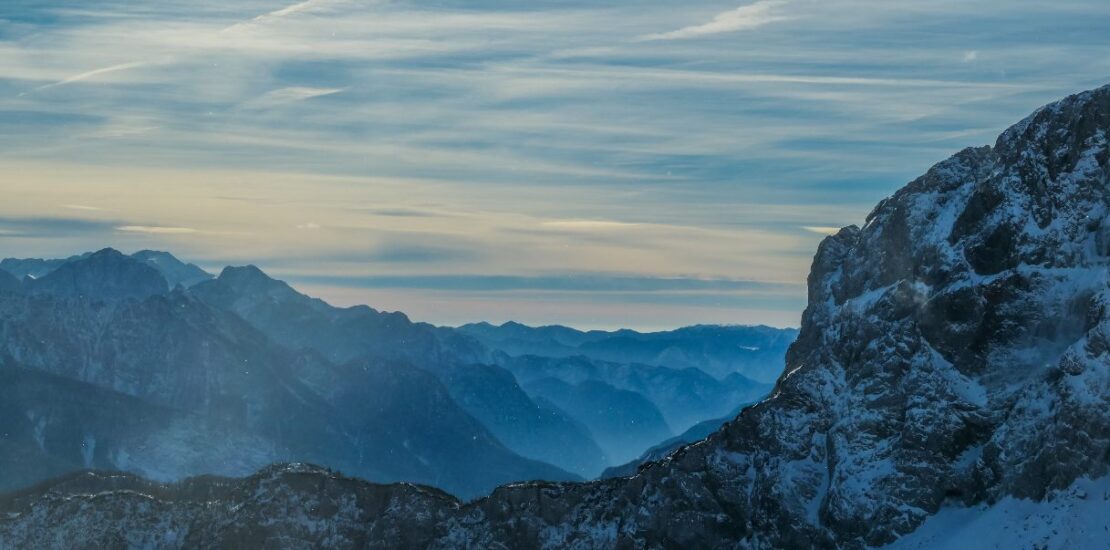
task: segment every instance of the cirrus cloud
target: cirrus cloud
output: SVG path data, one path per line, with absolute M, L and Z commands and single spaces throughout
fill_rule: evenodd
M 128 233 L 138 233 L 158 235 L 176 235 L 197 233 L 197 229 L 186 227 L 156 226 L 134 225 L 116 226 L 117 231 Z
M 685 27 L 674 31 L 646 35 L 639 38 L 644 41 L 685 39 L 709 35 L 753 29 L 775 22 L 791 18 L 780 14 L 775 10 L 787 2 L 783 0 L 759 0 L 753 3 L 719 14 L 707 23 Z

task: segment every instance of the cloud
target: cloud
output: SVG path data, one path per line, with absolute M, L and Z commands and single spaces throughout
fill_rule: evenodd
M 975 50 L 971 50 L 964 53 L 962 60 L 964 63 L 968 63 L 973 62 L 977 60 L 979 56 L 979 52 Z
M 115 224 L 109 221 L 91 220 L 78 218 L 56 217 L 0 217 L 0 234 L 9 237 L 32 238 L 49 238 L 96 235 L 110 231 Z
M 176 235 L 197 233 L 196 229 L 185 227 L 151 226 L 138 225 L 116 226 L 116 230 L 127 233 L 138 233 L 160 235 Z
M 842 229 L 840 227 L 828 226 L 802 226 L 802 228 L 809 232 L 826 235 L 834 235 Z
M 317 230 L 322 229 L 320 225 L 314 222 L 309 222 L 305 223 L 296 225 L 296 229 L 303 230 Z
M 608 220 L 585 220 L 572 219 L 568 220 L 557 220 L 542 222 L 541 226 L 560 229 L 585 231 L 606 230 L 628 229 L 640 226 L 641 224 L 623 222 Z
M 370 262 L 397 263 L 434 263 L 473 259 L 479 256 L 478 252 L 470 248 L 445 247 L 414 244 L 390 243 L 379 246 L 369 254 L 366 259 Z
M 91 70 L 70 76 L 58 81 L 35 88 L 35 91 L 40 91 L 56 87 L 70 84 L 89 79 L 101 75 L 138 68 L 149 64 L 145 62 L 129 62 Z
M 681 39 L 753 29 L 775 22 L 791 18 L 776 13 L 776 9 L 786 3 L 785 0 L 758 0 L 751 4 L 718 14 L 708 23 L 686 27 L 673 31 L 643 36 L 639 39 L 644 41 Z
M 265 23 L 269 20 L 278 19 L 288 16 L 311 11 L 319 7 L 323 4 L 327 3 L 327 0 L 306 0 L 301 2 L 295 3 L 279 9 L 259 15 L 245 22 L 240 22 L 232 25 L 224 29 L 224 32 L 234 31 L 245 28 L 253 24 Z
M 289 87 L 286 87 L 268 92 L 254 99 L 244 103 L 244 107 L 256 109 L 262 109 L 271 108 L 291 103 L 302 101 L 313 98 L 335 94 L 344 91 L 344 88 Z
M 274 11 L 258 17 L 260 18 L 271 17 L 281 17 L 290 15 L 311 10 L 324 2 L 320 0 L 306 0 Z
M 62 204 L 61 207 L 66 209 L 84 211 L 100 211 L 104 209 L 99 207 L 94 206 L 75 204 Z
M 363 209 L 376 216 L 388 217 L 409 218 L 439 217 L 449 215 L 443 212 L 422 209 L 404 208 L 374 208 L 372 209 Z

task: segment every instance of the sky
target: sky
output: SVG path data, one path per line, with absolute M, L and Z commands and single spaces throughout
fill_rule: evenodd
M 160 248 L 211 270 L 250 263 L 336 305 L 365 304 L 439 324 L 505 320 L 595 328 L 663 329 L 699 323 L 797 325 L 806 302 L 805 280 L 816 245 L 832 230 L 861 222 L 878 201 L 961 148 L 992 143 L 999 132 L 1045 102 L 1110 82 L 1110 4 L 1102 0 L 746 1 L 577 0 L 245 1 L 4 0 L 0 10 L 0 256 L 55 257 L 111 246 L 126 251 Z

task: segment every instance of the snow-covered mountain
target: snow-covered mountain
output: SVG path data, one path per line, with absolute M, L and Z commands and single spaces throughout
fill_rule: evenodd
M 1024 502 L 1058 518 L 1042 517 L 1028 542 L 1064 549 L 1070 542 L 1106 545 L 1105 495 L 1085 493 L 1103 486 L 1110 467 L 1110 286 L 1110 86 L 1049 104 L 1002 134 L 993 147 L 968 149 L 939 164 L 876 207 L 862 227 L 849 227 L 823 241 L 814 259 L 803 325 L 772 396 L 749 408 L 705 440 L 641 468 L 635 476 L 588 483 L 512 484 L 468 505 L 418 486 L 372 486 L 309 467 L 272 468 L 237 482 L 202 480 L 176 487 L 153 486 L 133 479 L 86 476 L 62 481 L 7 499 L 0 522 L 0 545 L 29 545 L 49 526 L 56 540 L 104 546 L 123 539 L 163 547 L 287 545 L 526 548 L 859 548 L 892 544 L 925 525 L 924 537 L 967 537 L 960 529 L 946 529 L 970 515 L 995 519 Z M 1094 526 L 1070 539 L 1041 529 L 1086 514 Z M 1055 506 L 1046 500 L 1069 494 L 1075 506 Z M 952 540 L 925 539 L 929 545 L 952 544 Z

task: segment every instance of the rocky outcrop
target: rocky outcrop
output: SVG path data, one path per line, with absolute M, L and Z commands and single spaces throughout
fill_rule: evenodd
M 17 498 L 0 524 L 0 544 L 34 543 L 29 534 L 53 525 L 55 536 L 102 545 L 133 535 L 162 546 L 210 545 L 327 544 L 338 547 L 679 548 L 858 548 L 886 543 L 915 529 L 943 506 L 989 502 L 1009 496 L 1039 498 L 1080 478 L 1106 476 L 1110 460 L 1110 223 L 1106 215 L 1110 200 L 1110 90 L 1107 86 L 1043 108 L 1002 134 L 994 146 L 966 150 L 941 163 L 878 206 L 862 227 L 847 227 L 821 244 L 814 260 L 802 328 L 771 397 L 749 408 L 710 437 L 641 468 L 634 476 L 584 484 L 527 484 L 502 487 L 487 497 L 466 505 L 413 487 L 339 484 L 328 472 L 270 471 L 234 484 L 202 505 L 156 487 L 98 493 L 112 483 L 92 483 L 80 493 L 47 487 Z M 173 540 L 154 539 L 152 524 L 172 524 Z M 262 534 L 252 540 L 238 533 Z

